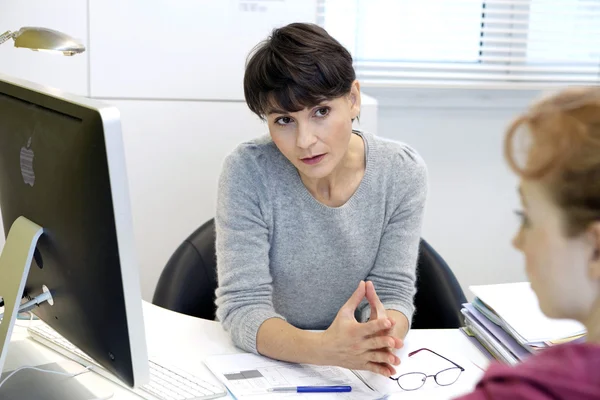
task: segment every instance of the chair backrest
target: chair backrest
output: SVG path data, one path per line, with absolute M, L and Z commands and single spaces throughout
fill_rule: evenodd
M 153 298 L 153 304 L 181 313 L 214 321 L 216 315 L 215 290 L 217 286 L 214 221 L 212 218 L 190 235 L 171 256 L 159 279 Z M 452 271 L 439 255 L 423 238 L 420 243 L 417 273 L 417 293 L 415 297 L 416 312 L 411 326 L 416 329 L 455 328 L 462 326 L 461 305 L 466 299 Z
M 419 329 L 449 329 L 463 326 L 463 318 L 461 312 L 462 304 L 467 302 L 465 296 L 455 276 L 445 261 L 425 240 L 421 238 L 419 249 L 419 255 L 417 267 L 417 280 L 416 284 L 417 290 L 414 301 L 416 311 L 413 317 L 412 328 Z
M 153 304 L 184 314 L 206 319 L 214 320 L 216 312 L 215 299 L 215 291 L 217 284 L 214 220 L 212 218 L 195 231 L 177 248 L 168 261 L 159 279 L 153 298 Z

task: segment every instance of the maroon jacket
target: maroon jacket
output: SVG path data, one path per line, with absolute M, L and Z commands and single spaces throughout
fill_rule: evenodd
M 460 400 L 556 400 L 563 399 L 586 400 L 600 400 L 600 345 L 580 343 L 582 344 L 566 344 L 547 349 L 535 356 L 513 367 L 496 363 L 490 366 L 473 392 L 460 398 Z

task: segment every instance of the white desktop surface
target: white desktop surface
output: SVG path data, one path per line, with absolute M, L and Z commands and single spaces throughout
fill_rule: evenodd
M 145 302 L 143 306 L 149 356 L 157 357 L 208 380 L 218 382 L 204 365 L 203 360 L 206 356 L 224 354 L 240 353 L 241 351 L 235 347 L 219 323 L 187 316 L 164 309 Z M 464 367 L 469 368 L 486 368 L 488 359 L 458 330 L 411 330 L 407 339 L 407 343 L 415 342 L 440 352 L 451 349 L 455 353 L 459 352 L 463 358 L 470 360 L 472 364 Z M 37 365 L 65 360 L 63 356 L 28 338 L 26 327 L 29 321 L 18 321 L 12 336 L 11 344 L 19 341 L 19 351 L 9 351 L 6 370 L 25 365 Z M 91 371 L 74 378 L 100 399 L 114 392 L 113 400 L 140 399 L 136 395 Z M 435 390 L 435 399 L 451 398 L 474 387 L 476 380 L 466 382 L 461 375 L 460 386 L 444 388 L 440 387 Z M 432 394 L 418 391 L 393 394 L 390 398 L 409 399 L 431 398 Z

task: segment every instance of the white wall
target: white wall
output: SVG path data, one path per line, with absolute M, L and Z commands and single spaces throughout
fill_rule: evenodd
M 447 262 L 456 275 L 467 296 L 472 296 L 468 289 L 469 285 L 520 281 L 525 280 L 522 257 L 511 247 L 510 241 L 519 223 L 512 212 L 520 206 L 516 189 L 518 182 L 505 164 L 502 155 L 502 141 L 505 129 L 510 120 L 521 108 L 515 107 L 493 108 L 491 103 L 486 107 L 432 105 L 407 98 L 406 103 L 389 106 L 379 103 L 379 135 L 407 142 L 418 150 L 428 165 L 430 190 L 422 234 Z
M 289 0 L 285 2 L 261 2 L 269 11 L 245 11 L 246 1 L 181 0 L 175 3 L 167 0 L 132 0 L 124 4 L 116 0 L 89 0 L 89 26 L 87 1 L 61 0 L 40 8 L 39 2 L 32 0 L 13 2 L 1 1 L 0 26 L 15 30 L 22 26 L 38 25 L 64 31 L 83 40 L 88 50 L 84 54 L 72 57 L 60 57 L 13 48 L 8 43 L 0 47 L 0 72 L 102 100 L 117 106 L 121 113 L 136 243 L 144 299 L 151 300 L 158 277 L 171 254 L 192 231 L 214 215 L 217 179 L 223 158 L 241 141 L 267 133 L 266 128 L 244 105 L 241 82 L 246 55 L 255 44 L 269 34 L 272 27 L 296 20 L 312 20 L 316 16 L 315 0 Z M 377 132 L 377 101 L 364 95 L 360 128 Z M 0 248 L 5 241 L 0 234 Z

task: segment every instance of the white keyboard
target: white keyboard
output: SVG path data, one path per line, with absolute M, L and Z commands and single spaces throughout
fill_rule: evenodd
M 28 331 L 33 339 L 58 352 L 66 357 L 87 367 L 92 366 L 93 371 L 117 383 L 147 400 L 206 400 L 221 397 L 227 394 L 225 389 L 166 363 L 149 360 L 150 374 L 150 383 L 146 385 L 133 389 L 125 385 L 108 371 L 102 367 L 87 355 L 47 325 L 43 324 L 29 327 Z

